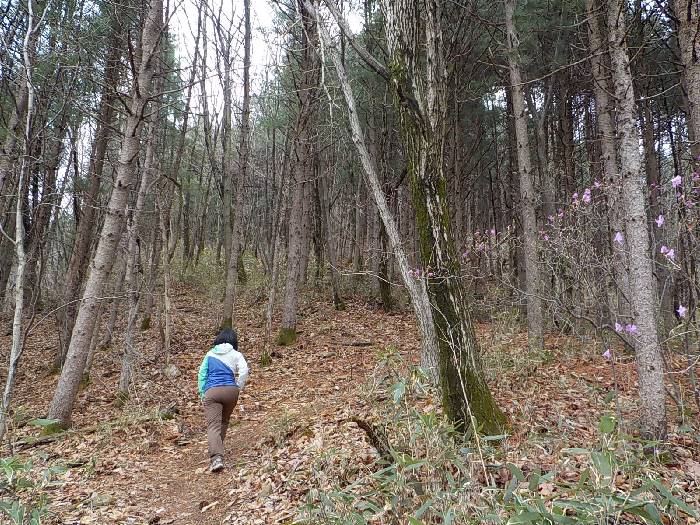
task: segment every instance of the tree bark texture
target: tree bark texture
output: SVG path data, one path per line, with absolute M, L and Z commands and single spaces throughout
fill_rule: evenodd
M 299 8 L 302 29 L 299 39 L 302 53 L 299 86 L 297 93 L 298 103 L 298 114 L 296 119 L 292 149 L 290 189 L 292 193 L 292 199 L 289 211 L 289 242 L 287 262 L 287 278 L 285 290 L 281 329 L 279 335 L 278 342 L 282 344 L 290 344 L 296 340 L 297 311 L 299 287 L 305 280 L 306 263 L 309 256 L 311 196 L 313 170 L 315 150 L 313 125 L 316 117 L 319 95 L 320 69 L 320 58 L 317 53 L 318 37 L 316 23 L 305 10 Z
M 622 184 L 622 203 L 626 224 L 627 237 L 625 241 L 629 257 L 631 302 L 637 331 L 635 345 L 640 397 L 640 418 L 643 436 L 652 439 L 664 439 L 667 428 L 664 381 L 664 365 L 658 336 L 656 318 L 657 302 L 647 226 L 646 206 L 639 146 L 639 135 L 636 119 L 637 114 L 633 89 L 626 41 L 625 18 L 625 7 L 620 0 L 607 0 L 607 18 L 608 40 L 617 109 L 617 134 L 619 143 Z
M 536 210 L 537 200 L 535 195 L 532 166 L 521 75 L 520 71 L 518 46 L 519 42 L 513 18 L 517 0 L 504 0 L 506 21 L 508 62 L 512 100 L 519 178 L 521 219 L 523 227 L 525 278 L 527 301 L 528 338 L 530 347 L 534 349 L 542 349 L 544 344 L 543 336 L 542 289 L 542 278 L 540 274 L 538 250 Z

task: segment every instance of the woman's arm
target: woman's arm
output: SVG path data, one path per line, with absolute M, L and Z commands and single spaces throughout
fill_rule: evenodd
M 235 365 L 235 374 L 236 382 L 242 391 L 249 375 L 249 369 L 247 363 L 245 359 L 241 353 L 236 351 L 234 355 Z
M 199 368 L 198 377 L 198 388 L 200 396 L 203 397 L 204 395 L 204 388 L 206 384 L 208 373 L 208 356 L 205 356 Z

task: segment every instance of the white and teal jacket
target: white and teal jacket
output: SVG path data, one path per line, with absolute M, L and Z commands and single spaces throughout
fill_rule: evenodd
M 198 381 L 199 396 L 203 396 L 208 388 L 224 386 L 237 386 L 242 390 L 248 377 L 249 371 L 247 363 L 245 359 L 241 353 L 234 349 L 232 345 L 228 343 L 224 343 L 216 346 L 209 350 L 205 356 L 199 368 Z

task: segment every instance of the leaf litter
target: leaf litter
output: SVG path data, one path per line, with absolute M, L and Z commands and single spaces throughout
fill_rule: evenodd
M 338 311 L 316 295 L 308 294 L 300 307 L 299 340 L 291 347 L 274 347 L 272 362 L 267 368 L 259 365 L 265 345 L 264 304 L 252 301 L 242 305 L 236 321 L 241 348 L 251 367 L 250 381 L 239 402 L 226 443 L 226 470 L 218 475 L 209 474 L 204 420 L 196 390 L 197 367 L 214 337 L 218 309 L 195 289 L 181 284 L 175 291 L 172 361 L 182 374 L 169 378 L 164 375 L 156 328 L 140 333 L 141 360 L 130 399 L 120 407 L 115 399 L 120 363 L 120 339 L 97 355 L 89 383 L 79 394 L 74 415 L 74 430 L 45 443 L 32 444 L 39 431 L 27 421 L 44 416 L 58 377 L 47 373 L 46 363 L 56 343 L 53 331 L 44 324 L 30 337 L 17 381 L 14 416 L 16 423 L 9 437 L 20 457 L 33 459 L 36 470 L 60 463 L 69 469 L 46 489 L 51 500 L 46 523 L 70 525 L 89 524 L 291 524 L 313 489 L 328 490 L 338 484 L 347 485 L 378 470 L 379 453 L 369 444 L 366 434 L 349 420 L 354 417 L 370 420 L 377 417 L 376 402 L 365 395 L 381 355 L 391 346 L 409 363 L 419 363 L 419 337 L 409 312 L 386 313 L 359 299 L 348 299 L 346 311 Z M 487 352 L 486 361 L 494 394 L 512 422 L 513 435 L 508 437 L 503 460 L 518 466 L 525 473 L 557 467 L 559 478 L 575 480 L 584 466 L 584 458 L 562 456 L 565 449 L 590 446 L 596 439 L 600 415 L 613 410 L 609 393 L 616 390 L 625 423 L 634 428 L 636 376 L 632 357 L 621 358 L 614 378 L 609 364 L 596 352 L 561 336 L 546 341 L 552 353 L 533 368 L 528 362 L 526 336 L 517 333 L 508 343 L 506 358 L 490 347 L 492 325 L 478 325 L 477 334 Z M 696 436 L 674 425 L 670 440 L 676 463 L 660 469 L 661 476 L 690 494 L 700 494 L 700 447 Z M 553 483 L 543 483 L 539 490 L 545 497 L 557 492 Z M 511 474 L 503 468 L 495 475 L 497 483 L 506 484 Z M 1 336 L 3 354 L 7 352 L 9 337 Z M 511 367 L 502 364 L 515 355 Z

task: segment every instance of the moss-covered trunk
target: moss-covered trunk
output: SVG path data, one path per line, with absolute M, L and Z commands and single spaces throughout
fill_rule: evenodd
M 430 301 L 438 342 L 438 365 L 443 407 L 447 415 L 460 430 L 467 430 L 472 422 L 480 432 L 490 434 L 502 432 L 507 420 L 497 406 L 485 380 L 465 291 L 460 275 L 460 268 L 454 242 L 446 196 L 446 183 L 443 167 L 446 74 L 443 58 L 439 3 L 435 0 L 384 0 L 383 6 L 387 22 L 387 40 L 389 45 L 391 82 L 415 208 L 423 274 L 427 282 Z M 418 58 L 422 49 L 426 49 L 425 72 L 421 72 L 423 64 Z M 421 20 L 425 21 L 424 31 L 418 26 Z M 425 42 L 420 42 L 421 35 L 425 35 Z

